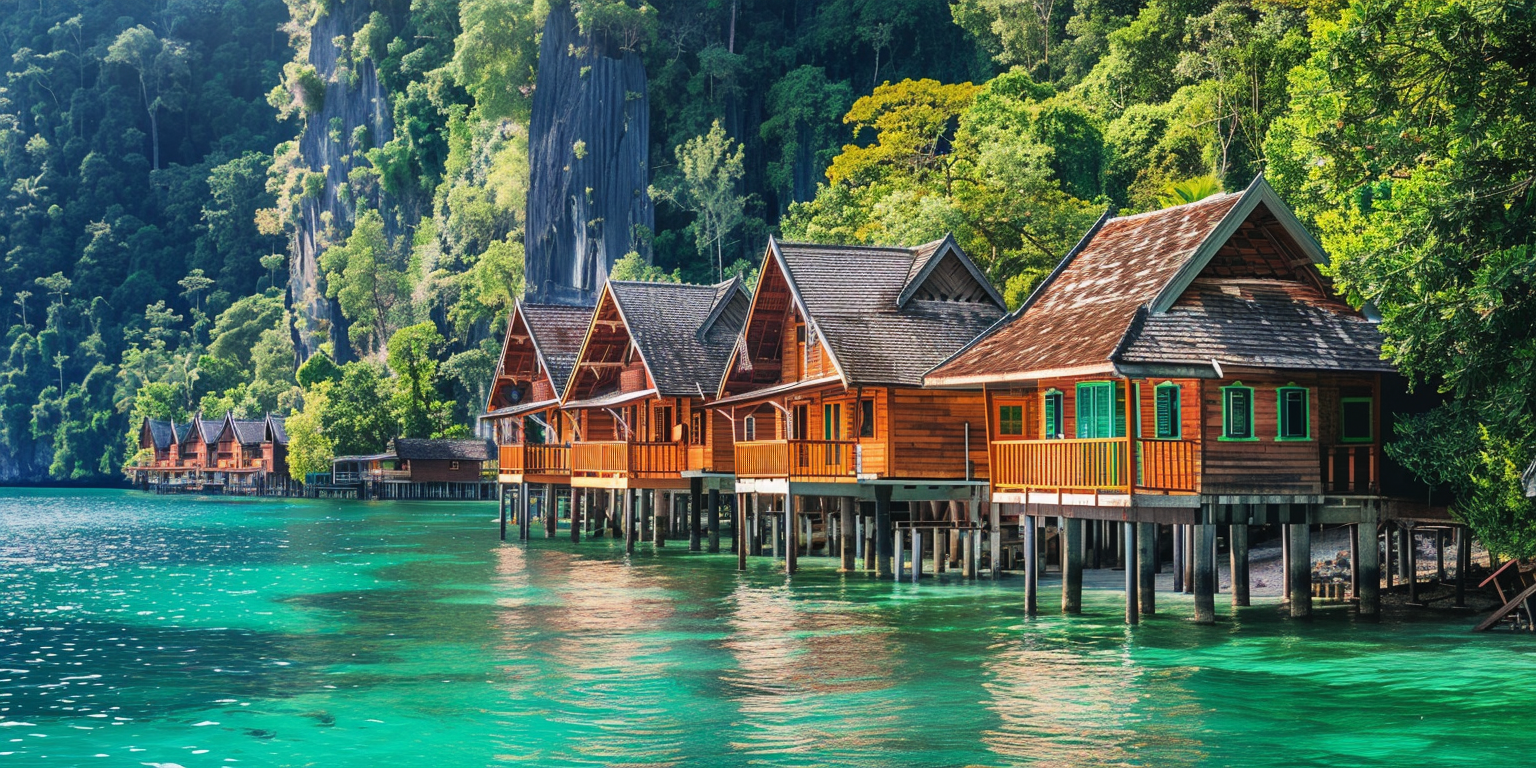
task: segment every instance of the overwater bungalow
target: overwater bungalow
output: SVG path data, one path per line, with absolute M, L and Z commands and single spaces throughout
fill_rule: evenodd
M 495 453 L 492 443 L 482 439 L 422 439 L 396 438 L 391 440 L 386 451 L 378 454 L 335 456 L 332 461 L 332 472 L 328 482 L 313 489 L 319 495 L 344 489 L 360 498 L 389 499 L 446 499 L 467 500 L 496 498 Z
M 1261 176 L 1245 190 L 1153 212 L 1100 220 L 1015 313 L 924 377 L 929 387 L 985 392 L 992 500 L 1008 524 L 1021 525 L 1028 610 L 1034 610 L 1039 532 L 1047 521 L 1060 521 L 1064 611 L 1080 609 L 1084 552 L 1118 559 L 1126 568 L 1128 621 L 1156 608 L 1151 595 L 1160 525 L 1172 533 L 1176 578 L 1193 589 L 1197 621 L 1214 621 L 1215 549 L 1219 525 L 1232 555 L 1234 604 L 1248 604 L 1247 542 L 1250 525 L 1285 526 L 1289 610 L 1305 616 L 1312 606 L 1310 527 L 1326 522 L 1356 525 L 1352 590 L 1365 614 L 1378 609 L 1378 522 L 1447 522 L 1444 509 L 1425 504 L 1427 493 L 1381 451 L 1396 414 L 1423 410 L 1381 355 L 1381 337 L 1370 309 L 1357 310 L 1343 301 L 1319 269 L 1328 256 Z M 1467 537 L 1461 534 L 1459 555 L 1465 563 Z M 1413 546 L 1398 547 L 1410 559 Z
M 738 563 L 768 547 L 793 572 L 797 556 L 820 540 L 830 556 L 835 548 L 845 570 L 853 570 L 862 552 L 867 567 L 884 576 L 892 573 L 892 543 L 911 542 L 915 572 L 921 570 L 924 550 L 932 550 L 936 570 L 963 564 L 972 575 L 979 563 L 980 522 L 977 495 L 988 475 L 985 399 L 982 391 L 922 389 L 923 375 L 1004 316 L 1005 302 L 978 267 L 950 237 L 915 247 L 874 247 L 793 243 L 769 239 L 743 333 L 718 383 L 712 409 L 734 431 L 736 490 L 747 498 L 740 529 L 749 532 Z
M 154 452 L 150 463 L 124 468 L 133 480 L 145 488 L 160 491 L 186 490 L 260 494 L 287 493 L 290 489 L 286 465 L 287 439 L 281 420 L 270 415 L 260 421 L 237 420 L 227 415 L 223 420 L 206 420 L 199 417 L 185 425 L 145 418 L 140 430 L 140 447 Z
M 501 354 L 483 413 L 480 417 L 498 448 L 498 481 L 504 489 L 515 488 L 520 497 L 529 495 L 531 489 L 538 490 L 545 506 L 552 506 L 558 496 L 569 493 L 571 470 L 570 457 L 573 425 L 560 409 L 560 400 L 594 313 L 591 307 L 525 303 L 518 300 L 509 318 Z
M 746 316 L 750 298 L 739 277 L 714 285 L 609 281 L 602 290 L 561 400 L 575 436 L 571 450 L 571 485 L 578 493 L 578 509 L 593 510 L 588 519 L 604 521 L 617 532 L 623 531 L 631 548 L 640 536 L 642 525 L 651 527 L 659 544 L 674 521 L 670 511 L 680 496 L 687 495 L 695 513 L 702 512 L 704 491 L 731 492 L 734 457 L 730 424 L 724 415 L 712 416 L 704 403 L 719 381 Z M 698 523 L 689 545 L 698 546 Z

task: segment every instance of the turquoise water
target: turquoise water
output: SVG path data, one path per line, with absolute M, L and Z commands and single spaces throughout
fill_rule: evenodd
M 631 559 L 609 541 L 499 544 L 493 504 L 204 499 L 108 492 L 0 490 L 0 765 L 206 766 L 761 765 L 955 766 L 974 765 L 1424 765 L 1528 764 L 1536 744 L 1536 641 L 1506 634 L 1472 635 L 1466 620 L 1390 618 L 1379 624 L 1356 622 L 1346 609 L 1324 609 L 1310 623 L 1281 619 L 1273 605 L 1258 605 L 1209 628 L 1188 624 L 1189 601 L 1160 593 L 1160 614 L 1134 630 L 1122 626 L 1118 593 L 1089 592 L 1084 617 L 1022 617 L 1019 581 L 901 585 L 839 575 L 821 558 L 808 558 L 791 582 L 765 561 L 738 575 L 732 556 L 644 549 Z

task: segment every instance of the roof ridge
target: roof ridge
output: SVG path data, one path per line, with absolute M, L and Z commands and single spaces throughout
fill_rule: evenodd
M 824 248 L 870 250 L 899 251 L 905 251 L 909 255 L 919 248 L 944 239 L 940 237 L 938 240 L 928 241 L 916 246 L 857 244 L 818 243 L 806 241 L 792 241 L 778 240 L 780 246 L 804 246 Z
M 1227 192 L 1223 191 L 1200 199 L 1195 201 L 1125 216 L 1114 217 L 1109 221 L 1130 221 L 1165 213 L 1176 210 L 1202 205 L 1211 202 L 1219 201 L 1234 196 L 1241 196 L 1244 192 Z

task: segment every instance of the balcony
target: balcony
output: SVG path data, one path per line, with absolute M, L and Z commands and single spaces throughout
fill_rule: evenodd
M 774 440 L 741 442 L 735 444 L 736 476 L 743 478 L 786 479 L 801 481 L 827 481 L 850 480 L 856 477 L 860 466 L 858 444 L 854 441 L 816 440 Z
M 645 442 L 605 441 L 601 442 L 575 442 L 570 449 L 571 476 L 578 478 L 641 479 L 677 479 L 686 467 L 686 444 L 678 442 Z
M 1352 494 L 1373 494 L 1379 492 L 1379 462 L 1377 458 L 1377 446 L 1370 444 L 1350 444 L 1326 445 L 1320 446 L 1322 487 L 1325 493 Z
M 499 446 L 499 459 L 500 472 L 504 474 L 567 476 L 571 475 L 571 448 L 565 445 L 547 444 L 514 444 Z
M 1133 441 L 1124 438 L 994 441 L 991 472 L 994 488 L 1010 491 L 1129 491 L 1132 485 L 1127 466 L 1129 449 Z M 1196 468 L 1197 443 L 1190 441 L 1162 440 L 1135 440 L 1137 459 L 1136 490 L 1194 494 L 1199 489 Z

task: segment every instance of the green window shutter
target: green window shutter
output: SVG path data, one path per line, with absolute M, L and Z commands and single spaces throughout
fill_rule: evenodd
M 1278 388 L 1278 429 L 1277 438 L 1283 440 L 1306 440 L 1310 438 L 1309 408 L 1309 393 L 1307 388 L 1288 386 Z
M 1046 393 L 1043 406 L 1044 414 L 1044 438 L 1049 439 L 1060 439 L 1063 435 L 1062 419 L 1063 415 L 1063 394 L 1059 392 Z
M 1078 384 L 1076 392 L 1076 436 L 1080 439 L 1092 437 L 1094 429 L 1094 390 L 1092 385 Z
M 1223 423 L 1224 421 L 1223 437 L 1229 439 L 1254 439 L 1252 389 L 1238 385 L 1234 385 L 1223 389 L 1224 401 Z
M 1113 395 L 1109 399 L 1112 404 L 1111 416 L 1114 429 L 1111 436 L 1116 437 L 1125 437 L 1127 433 L 1127 405 L 1126 400 L 1127 394 L 1126 387 L 1112 382 L 1108 386 L 1108 390 Z
M 1180 403 L 1180 388 L 1175 385 L 1164 385 L 1156 388 L 1155 393 L 1155 436 L 1159 439 L 1180 439 L 1181 420 Z
M 1082 438 L 1097 438 L 1124 437 L 1126 428 L 1125 417 L 1124 387 L 1115 387 L 1115 382 L 1090 382 L 1077 385 L 1077 437 Z

